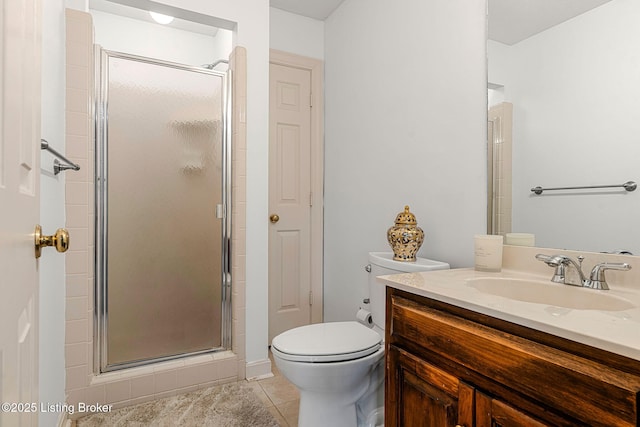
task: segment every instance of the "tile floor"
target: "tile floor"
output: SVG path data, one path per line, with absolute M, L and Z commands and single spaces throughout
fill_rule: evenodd
M 281 427 L 297 427 L 298 423 L 299 397 L 299 391 L 280 374 L 269 351 L 269 356 L 271 360 L 272 366 L 273 377 L 245 382 L 274 417 Z M 94 422 L 93 424 L 89 423 L 88 426 L 95 425 L 105 425 L 98 420 L 97 424 L 92 420 L 88 420 Z M 126 422 L 122 425 L 137 425 L 141 426 L 146 425 L 143 423 L 126 424 Z M 75 427 L 79 424 L 74 421 L 70 425 Z M 156 425 L 154 421 L 149 421 L 148 425 Z M 173 399 L 180 399 L 180 395 Z
M 135 405 L 125 407 L 106 413 L 97 413 L 79 419 L 71 426 L 80 427 L 201 427 L 207 426 L 270 427 L 282 427 L 282 422 L 275 419 L 271 411 L 256 395 L 254 390 L 246 381 L 229 383 Z
M 274 376 L 269 378 L 248 382 L 256 394 L 267 407 L 282 427 L 297 427 L 298 423 L 299 395 L 298 389 L 286 380 L 278 370 L 269 351 L 269 355 L 272 365 L 272 371 Z

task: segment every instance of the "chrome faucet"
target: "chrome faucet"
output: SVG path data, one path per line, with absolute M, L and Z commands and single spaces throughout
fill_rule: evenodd
M 554 274 L 551 281 L 564 284 L 591 288 L 601 290 L 609 290 L 604 274 L 606 270 L 630 270 L 631 266 L 627 263 L 604 263 L 596 264 L 593 268 L 588 279 L 585 276 L 581 268 L 584 257 L 578 256 L 578 263 L 571 258 L 563 255 L 554 255 L 536 254 L 536 259 L 546 263 L 548 265 L 555 268 Z M 579 276 L 580 280 L 579 284 L 567 280 L 567 267 L 574 266 Z

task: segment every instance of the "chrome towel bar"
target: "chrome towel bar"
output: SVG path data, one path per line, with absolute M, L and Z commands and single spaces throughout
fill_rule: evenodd
M 56 159 L 54 159 L 54 167 L 53 165 L 54 175 L 56 175 L 62 171 L 70 169 L 76 171 L 80 170 L 80 166 L 72 162 L 64 156 L 50 146 L 47 140 L 41 138 L 41 149 L 46 150 L 50 152 L 55 156 L 66 163 L 61 163 Z
M 637 186 L 636 182 L 632 181 L 628 181 L 623 184 L 617 185 L 608 185 L 590 186 L 568 187 L 547 188 L 543 188 L 539 186 L 533 188 L 532 187 L 530 191 L 538 195 L 542 194 L 544 192 L 542 191 L 561 190 L 588 189 L 607 188 L 612 188 L 623 187 L 626 191 L 630 192 L 636 190 Z

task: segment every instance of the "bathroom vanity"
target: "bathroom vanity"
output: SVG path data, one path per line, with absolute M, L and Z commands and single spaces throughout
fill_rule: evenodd
M 520 426 L 638 426 L 640 421 L 640 334 L 637 292 L 627 289 L 612 292 L 575 288 L 576 294 L 565 301 L 550 303 L 524 301 L 519 293 L 504 296 L 488 295 L 473 285 L 482 275 L 469 268 L 449 271 L 383 276 L 379 280 L 387 285 L 385 426 L 515 427 Z M 523 279 L 519 272 L 504 272 L 488 274 L 488 279 Z M 589 305 L 602 298 L 612 300 L 601 307 Z M 512 287 L 529 283 L 507 282 Z M 552 284 L 563 291 L 566 285 Z M 629 304 L 616 305 L 618 300 Z

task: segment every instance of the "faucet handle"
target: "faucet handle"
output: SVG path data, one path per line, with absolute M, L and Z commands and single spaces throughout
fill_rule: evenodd
M 534 256 L 538 260 L 544 262 L 548 265 L 552 267 L 556 267 L 559 265 L 565 265 L 569 263 L 569 258 L 563 255 L 554 255 L 538 254 Z
M 591 272 L 590 279 L 585 284 L 585 286 L 595 289 L 608 290 L 609 287 L 606 281 L 605 274 L 605 270 L 621 270 L 626 271 L 631 269 L 631 265 L 627 263 L 608 263 L 604 262 L 606 263 L 601 263 L 594 266 Z
M 551 262 L 552 256 L 544 254 L 536 254 L 535 257 L 538 260 L 547 263 Z
M 554 274 L 551 281 L 557 283 L 565 283 L 566 266 L 569 262 L 569 259 L 567 257 L 560 255 L 555 255 L 537 254 L 535 257 L 536 259 L 545 263 L 549 266 L 555 268 Z

